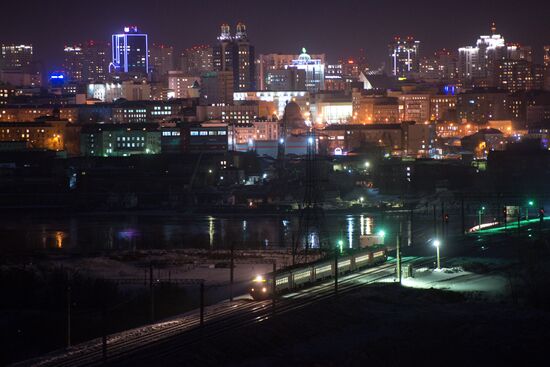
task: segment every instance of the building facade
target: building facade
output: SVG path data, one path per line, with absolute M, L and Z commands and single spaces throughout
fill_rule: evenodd
M 112 156 L 117 157 L 138 154 L 159 154 L 161 151 L 161 133 L 157 124 L 144 123 L 127 126 L 123 126 L 116 124 L 104 124 L 84 125 L 80 133 L 81 156 L 98 156 L 107 157 Z
M 221 29 L 221 33 L 218 39 L 219 43 L 213 48 L 213 67 L 215 71 L 226 72 L 232 72 L 234 81 L 233 84 L 234 91 L 250 91 L 256 89 L 255 55 L 255 49 L 249 40 L 245 23 L 237 23 L 236 32 L 233 37 L 230 33 L 230 27 L 226 24 L 222 24 Z
M 389 46 L 391 75 L 400 78 L 406 78 L 412 73 L 417 73 L 419 70 L 419 61 L 420 41 L 416 40 L 412 37 L 401 38 L 398 35 Z
M 149 71 L 149 57 L 148 38 L 147 34 L 140 33 L 135 25 L 130 27 L 125 27 L 123 33 L 112 35 L 112 61 L 110 65 L 110 71 L 120 73 L 127 73 L 141 75 L 148 75 Z

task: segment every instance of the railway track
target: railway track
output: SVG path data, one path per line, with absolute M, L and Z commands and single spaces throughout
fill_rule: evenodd
M 107 336 L 107 361 L 103 360 L 103 345 L 100 337 L 62 352 L 53 353 L 36 359 L 21 362 L 14 365 L 18 367 L 23 366 L 45 367 L 55 366 L 64 367 L 101 365 L 106 362 L 110 365 L 132 365 L 133 362 L 153 359 L 183 351 L 192 345 L 234 329 L 266 321 L 275 315 L 291 312 L 334 296 L 334 281 L 330 280 L 295 292 L 284 295 L 276 300 L 276 306 L 274 310 L 271 300 L 259 301 L 242 300 L 231 303 L 226 301 L 206 308 L 204 316 L 204 326 L 200 328 L 200 315 L 195 311 L 177 318 L 169 319 L 162 322 Z M 338 294 L 345 293 L 392 276 L 391 270 L 395 268 L 395 263 L 387 263 L 380 266 L 367 269 L 340 277 L 339 281 Z M 402 264 L 413 263 L 420 266 L 433 263 L 433 258 L 426 258 L 419 262 L 419 258 L 404 259 Z M 368 278 L 365 282 L 359 282 L 362 278 Z

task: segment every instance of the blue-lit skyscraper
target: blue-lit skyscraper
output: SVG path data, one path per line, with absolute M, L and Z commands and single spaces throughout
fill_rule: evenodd
M 124 27 L 124 33 L 112 35 L 112 61 L 110 67 L 111 72 L 129 73 L 147 75 L 149 71 L 148 50 L 148 38 L 147 34 L 139 33 L 136 26 Z

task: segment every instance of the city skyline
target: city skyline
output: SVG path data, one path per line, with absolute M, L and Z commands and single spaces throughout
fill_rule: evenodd
M 55 7 L 41 2 L 33 5 L 35 10 L 24 23 L 8 19 L 0 25 L 1 40 L 5 43 L 32 43 L 38 60 L 42 61 L 46 69 L 58 68 L 62 63 L 64 46 L 92 39 L 109 41 L 111 35 L 125 25 L 136 25 L 143 31 L 149 34 L 151 43 L 162 43 L 174 46 L 178 53 L 183 49 L 199 44 L 214 44 L 222 23 L 230 24 L 233 32 L 237 22 L 242 21 L 247 25 L 250 39 L 257 48 L 256 54 L 267 53 L 290 53 L 305 47 L 313 53 L 326 53 L 330 63 L 340 58 L 357 55 L 359 49 L 364 49 L 369 63 L 376 68 L 387 61 L 387 47 L 395 35 L 413 36 L 422 42 L 422 55 L 427 55 L 438 49 L 445 48 L 453 50 L 472 43 L 480 34 L 489 34 L 491 22 L 496 23 L 498 33 L 503 34 L 506 40 L 532 46 L 538 63 L 542 60 L 542 46 L 548 43 L 546 36 L 550 31 L 550 27 L 544 20 L 544 13 L 550 10 L 550 6 L 541 1 L 530 1 L 519 9 L 492 1 L 476 5 L 475 14 L 470 11 L 473 1 L 464 1 L 453 12 L 452 16 L 444 9 L 438 10 L 432 0 L 418 2 L 419 11 L 412 19 L 409 12 L 402 11 L 404 4 L 389 5 L 367 2 L 346 1 L 346 7 L 339 13 L 330 2 L 320 1 L 316 7 L 284 1 L 272 6 L 261 6 L 246 0 L 228 4 L 215 0 L 202 3 L 184 4 L 173 1 L 165 1 L 153 4 L 137 1 L 133 2 L 131 7 L 126 4 L 109 4 L 108 8 L 100 0 L 97 7 L 82 10 L 75 4 L 62 0 Z M 8 8 L 14 12 L 25 11 L 20 4 L 9 4 Z M 41 32 L 43 18 L 49 19 L 49 32 Z M 498 16 L 494 10 L 499 6 Z M 326 26 L 332 21 L 334 26 Z M 283 18 L 284 22 L 276 23 Z

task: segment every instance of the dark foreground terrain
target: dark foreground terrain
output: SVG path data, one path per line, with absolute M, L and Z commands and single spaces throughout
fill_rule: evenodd
M 391 284 L 364 288 L 320 304 L 312 305 L 290 314 L 277 315 L 275 318 L 204 341 L 170 356 L 132 359 L 125 365 L 156 366 L 365 366 L 441 365 L 482 366 L 512 365 L 525 366 L 543 363 L 547 356 L 550 333 L 550 312 L 544 309 L 507 303 L 475 300 L 461 294 L 435 290 L 424 290 L 401 288 Z

